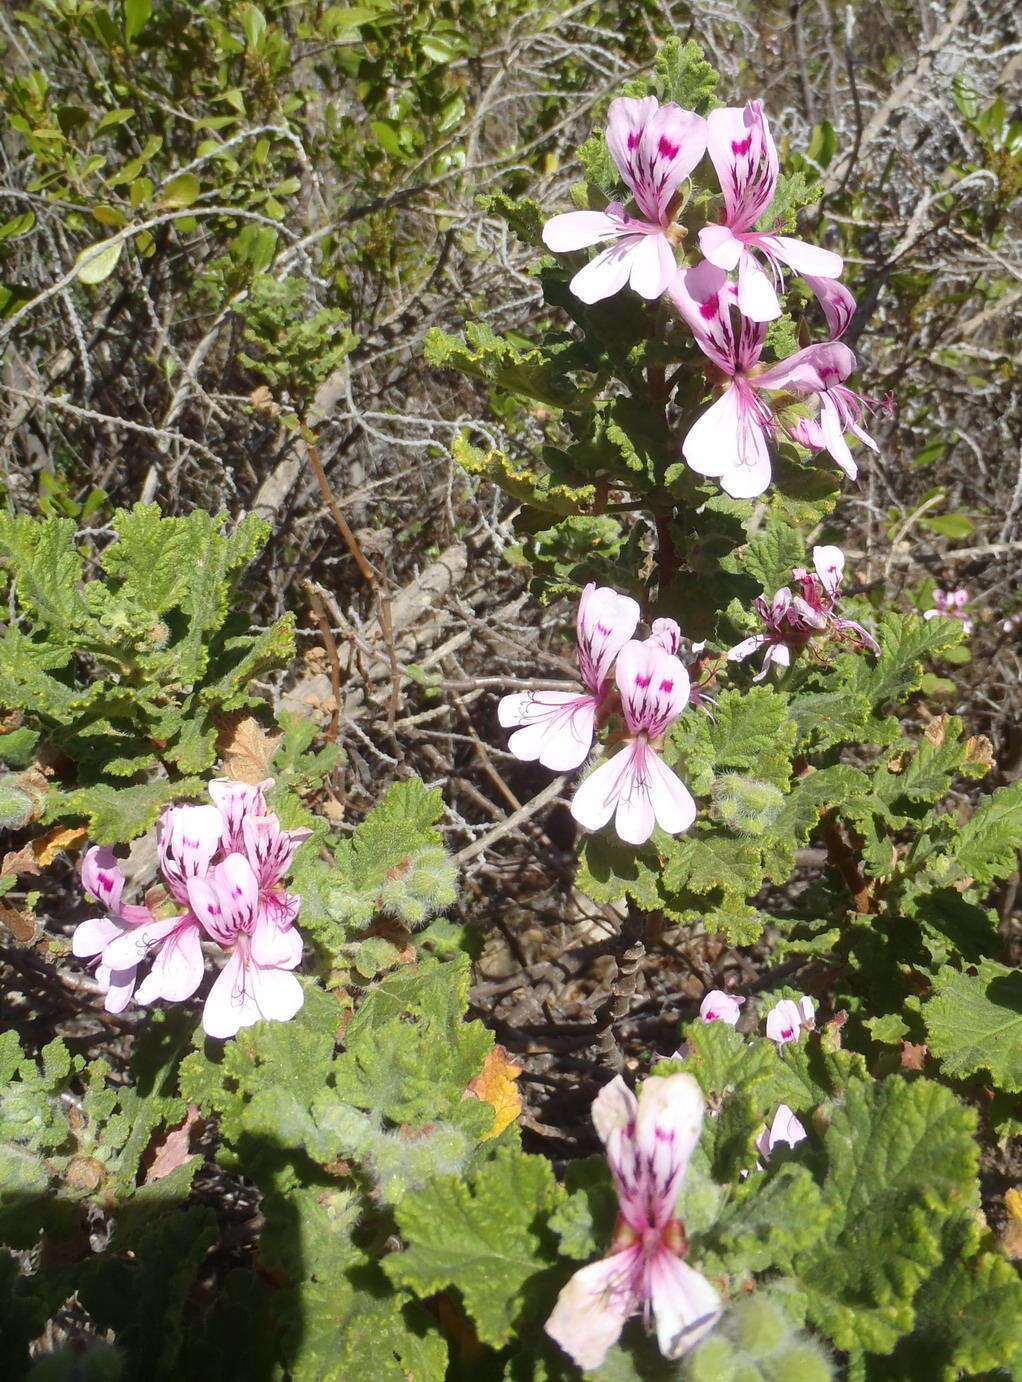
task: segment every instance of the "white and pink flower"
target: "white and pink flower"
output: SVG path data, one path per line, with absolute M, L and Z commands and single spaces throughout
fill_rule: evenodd
M 743 315 L 756 322 L 766 322 L 782 315 L 777 289 L 781 282 L 781 264 L 804 276 L 818 294 L 820 283 L 829 284 L 839 278 L 844 266 L 840 254 L 789 237 L 755 229 L 757 223 L 770 208 L 776 189 L 779 169 L 777 153 L 760 101 L 750 101 L 743 107 L 719 108 L 707 117 L 707 148 L 724 195 L 724 223 L 704 227 L 699 234 L 699 247 L 707 260 L 724 271 L 737 271 L 737 302 Z M 840 334 L 850 316 L 847 289 L 839 294 L 825 286 L 821 300 L 834 334 Z M 761 266 L 760 256 L 770 273 Z
M 590 582 L 582 592 L 577 617 L 577 655 L 584 692 L 572 689 L 517 692 L 500 699 L 497 716 L 502 727 L 515 729 L 507 744 L 512 754 L 524 761 L 536 761 L 555 772 L 571 771 L 583 763 L 590 752 L 599 715 L 613 689 L 611 675 L 616 657 L 634 633 L 641 614 L 636 600 Z
M 761 1159 L 761 1166 L 768 1160 L 775 1149 L 780 1146 L 795 1147 L 807 1139 L 806 1129 L 794 1113 L 785 1103 L 778 1106 L 773 1119 L 769 1126 L 764 1125 L 754 1142 Z
M 649 839 L 656 824 L 672 835 L 688 829 L 696 818 L 695 802 L 686 787 L 658 754 L 667 730 L 689 704 L 690 684 L 687 671 L 678 658 L 665 652 L 658 642 L 630 640 L 618 655 L 615 675 L 626 727 L 625 746 L 595 769 L 576 791 L 570 807 L 575 820 L 587 830 L 598 831 L 614 818 L 616 831 L 624 842 L 641 846 Z
M 571 253 L 608 240 L 613 242 L 572 277 L 570 288 L 576 296 L 589 305 L 619 292 L 626 284 L 647 300 L 661 297 L 677 270 L 672 222 L 676 190 L 701 159 L 706 147 L 706 120 L 672 103 L 661 106 L 653 95 L 642 99 L 623 97 L 611 102 L 606 130 L 607 144 L 621 177 L 634 197 L 639 214 L 635 217 L 619 202 L 610 203 L 604 211 L 574 211 L 555 216 L 544 226 L 543 241 L 554 253 Z
M 814 344 L 767 368 L 760 363 L 767 327 L 738 313 L 739 290 L 718 266 L 705 262 L 678 274 L 668 289 L 671 301 L 690 328 L 699 347 L 725 379 L 721 395 L 696 419 L 683 441 L 682 452 L 688 465 L 699 474 L 718 479 L 726 492 L 734 498 L 754 498 L 765 491 L 772 477 L 769 444 L 782 430 L 808 449 L 826 449 L 851 479 L 858 473 L 843 433 L 850 431 L 875 451 L 876 444 L 860 425 L 865 410 L 876 405 L 850 391 L 842 382 L 857 367 L 853 351 L 837 341 Z M 791 426 L 781 426 L 771 394 L 811 399 L 818 403 L 819 418 L 801 418 Z
M 111 851 L 94 847 L 85 856 L 81 872 L 86 891 L 104 906 L 107 916 L 84 921 L 75 930 L 71 948 L 76 956 L 98 958 L 96 978 L 105 991 L 108 1011 L 121 1012 L 133 995 L 143 1005 L 158 999 L 181 1002 L 193 996 L 204 975 L 203 940 L 214 940 L 229 956 L 204 1006 L 203 1025 L 208 1035 L 225 1037 L 258 1020 L 289 1020 L 301 1006 L 304 994 L 293 972 L 302 956 L 302 941 L 294 925 L 301 899 L 286 893 L 282 881 L 298 846 L 310 835 L 306 830 L 284 831 L 265 803 L 265 783 L 255 786 L 217 780 L 209 788 L 213 804 L 169 807 L 157 825 L 157 849 L 161 872 L 177 910 L 173 916 L 159 917 L 147 906 L 122 904 L 125 877 Z M 147 960 L 152 963 L 136 990 L 137 968 Z
M 775 1042 L 779 1047 L 797 1040 L 805 1032 L 812 1030 L 815 1024 L 815 1009 L 812 1000 L 806 996 L 802 996 L 797 1001 L 788 999 L 781 1000 L 767 1013 L 765 1023 L 766 1036 Z
M 964 610 L 970 599 L 970 592 L 964 586 L 954 590 L 944 590 L 938 587 L 934 589 L 932 595 L 933 607 L 923 612 L 923 619 L 930 620 L 937 617 L 954 619 L 962 623 L 965 635 L 972 634 L 973 620 Z
M 585 1370 L 598 1368 L 629 1317 L 642 1314 L 648 1328 L 655 1328 L 660 1350 L 669 1359 L 679 1358 L 712 1331 L 722 1312 L 722 1299 L 712 1283 L 684 1261 L 688 1246 L 683 1223 L 675 1217 L 675 1207 L 688 1164 L 699 1139 L 704 1111 L 704 1099 L 695 1079 L 684 1073 L 646 1079 L 638 1100 L 618 1076 L 602 1090 L 593 1103 L 593 1121 L 605 1149 L 618 1196 L 619 1213 L 609 1256 L 576 1272 L 561 1292 L 545 1331 Z
M 714 990 L 707 993 L 700 1004 L 699 1017 L 705 1022 L 721 1021 L 732 1027 L 736 1026 L 740 1016 L 742 1006 L 746 999 L 720 990 Z

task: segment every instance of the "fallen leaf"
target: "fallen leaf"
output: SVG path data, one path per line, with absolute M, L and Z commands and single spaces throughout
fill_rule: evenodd
M 521 1097 L 514 1083 L 522 1072 L 522 1067 L 511 1062 L 505 1048 L 498 1044 L 489 1051 L 480 1074 L 470 1081 L 462 1098 L 474 1097 L 491 1105 L 494 1110 L 493 1124 L 482 1140 L 490 1140 L 500 1135 L 521 1113 L 522 1105 Z
M 73 827 L 71 828 L 56 828 L 39 837 L 32 842 L 32 848 L 38 860 L 40 867 L 44 868 L 51 864 L 58 853 L 62 851 L 75 851 L 88 839 L 88 830 L 83 827 Z
M 270 762 L 282 739 L 282 735 L 269 735 L 253 716 L 221 716 L 217 745 L 225 774 L 230 780 L 256 785 L 271 777 Z
M 903 1041 L 901 1055 L 901 1067 L 906 1070 L 920 1071 L 924 1069 L 927 1053 L 927 1046 L 923 1044 L 915 1044 Z
M 39 861 L 30 842 L 17 851 L 6 854 L 0 866 L 0 878 L 13 874 L 34 873 L 39 873 Z
M 11 907 L 0 905 L 0 923 L 11 935 L 18 944 L 27 946 L 33 943 L 38 933 L 38 926 L 34 919 Z
M 189 1160 L 193 1153 L 189 1152 L 192 1131 L 200 1120 L 200 1111 L 196 1105 L 188 1104 L 184 1121 L 169 1131 L 161 1143 L 156 1145 L 146 1175 L 146 1183 L 151 1183 L 165 1177 Z

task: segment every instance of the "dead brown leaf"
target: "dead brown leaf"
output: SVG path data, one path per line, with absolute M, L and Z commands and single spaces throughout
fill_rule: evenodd
M 926 1057 L 928 1052 L 926 1045 L 903 1042 L 901 1054 L 901 1067 L 906 1070 L 919 1071 L 924 1069 Z
M 491 1105 L 494 1110 L 493 1124 L 482 1140 L 490 1140 L 500 1135 L 521 1113 L 522 1105 L 521 1097 L 514 1083 L 522 1073 L 522 1067 L 511 1062 L 505 1048 L 498 1044 L 489 1051 L 480 1074 L 470 1081 L 462 1098 L 474 1097 Z
M 171 1129 L 160 1143 L 156 1145 L 146 1175 L 146 1183 L 151 1183 L 165 1177 L 189 1160 L 194 1154 L 190 1152 L 190 1143 L 193 1130 L 200 1121 L 200 1113 L 198 1107 L 189 1103 L 183 1122 Z
M 995 767 L 994 747 L 991 741 L 986 735 L 979 735 L 968 738 L 965 746 L 967 763 L 981 765 L 989 771 Z
M 18 944 L 26 946 L 33 944 L 38 934 L 38 926 L 34 919 L 11 907 L 0 905 L 0 926 L 4 927 Z
M 935 748 L 939 747 L 943 744 L 949 719 L 949 714 L 941 714 L 932 720 L 924 732 L 925 739 Z
M 60 851 L 74 852 L 88 839 L 88 830 L 82 826 L 71 828 L 56 828 L 39 837 L 31 843 L 41 868 L 49 866 Z
M 225 775 L 232 780 L 256 786 L 271 776 L 270 761 L 283 736 L 267 734 L 255 718 L 238 714 L 220 718 L 217 745 Z

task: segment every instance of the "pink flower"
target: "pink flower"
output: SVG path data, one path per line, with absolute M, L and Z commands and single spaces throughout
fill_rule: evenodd
M 805 276 L 814 288 L 817 280 L 837 280 L 843 269 L 842 256 L 788 237 L 755 230 L 756 224 L 772 204 L 778 177 L 778 157 L 760 101 L 751 101 L 743 108 L 723 108 L 713 111 L 707 119 L 707 148 L 724 194 L 725 224 L 704 227 L 698 239 L 704 257 L 723 271 L 738 271 L 738 305 L 743 315 L 759 323 L 781 316 L 781 308 L 775 285 L 781 283 L 780 263 Z M 848 314 L 843 299 L 828 291 L 822 303 L 833 328 L 832 314 Z M 762 255 L 771 272 L 774 283 L 758 262 L 757 253 Z
M 712 990 L 704 996 L 699 1009 L 699 1016 L 704 1022 L 721 1021 L 734 1028 L 739 1019 L 741 1006 L 747 1001 L 743 998 L 718 990 Z
M 146 906 L 125 906 L 121 901 L 125 879 L 110 850 L 89 850 L 81 868 L 86 890 L 106 907 L 108 916 L 85 921 L 75 930 L 72 947 L 76 956 L 98 956 L 97 980 L 105 987 L 107 1010 L 120 1012 L 133 994 L 137 968 L 146 959 L 152 962 L 134 997 L 143 1005 L 159 998 L 174 1002 L 191 998 L 205 974 L 201 940 L 206 934 L 229 952 L 230 959 L 212 988 L 219 1000 L 205 1005 L 211 1021 L 203 1022 L 209 1035 L 230 1035 L 257 1018 L 292 1017 L 302 1001 L 301 987 L 290 972 L 286 982 L 261 970 L 292 970 L 301 958 L 302 944 L 294 925 L 300 900 L 285 893 L 280 882 L 307 830 L 281 831 L 277 817 L 267 812 L 263 788 L 219 781 L 209 784 L 213 805 L 169 807 L 157 825 L 157 852 L 164 879 L 178 914 L 160 919 Z M 234 1026 L 219 1013 L 224 991 L 240 993 Z M 214 926 L 208 887 L 218 894 L 214 903 L 224 919 Z M 233 892 L 241 875 L 245 875 L 241 894 Z
M 194 877 L 188 882 L 191 905 L 211 939 L 217 941 L 230 955 L 206 998 L 202 1016 L 203 1028 L 210 1037 L 226 1038 L 259 1020 L 290 1020 L 303 1004 L 303 991 L 292 971 L 302 959 L 302 941 L 293 925 L 279 925 L 277 916 L 265 906 L 261 897 L 260 880 L 248 857 L 231 852 L 204 877 Z
M 795 1001 L 786 998 L 777 1003 L 766 1016 L 765 1028 L 767 1037 L 775 1042 L 779 1047 L 798 1038 L 804 1030 L 812 1030 L 815 1020 L 815 1009 L 811 999 L 804 996 Z
M 89 959 L 99 957 L 95 978 L 105 994 L 105 1008 L 112 1013 L 120 1013 L 127 1005 L 135 991 L 137 962 L 130 954 L 117 968 L 108 962 L 104 953 L 111 943 L 152 917 L 148 908 L 122 904 L 121 899 L 125 883 L 125 877 L 111 849 L 92 846 L 85 854 L 80 868 L 85 892 L 104 907 L 107 915 L 88 919 L 76 926 L 72 939 L 72 952 L 76 957 Z
M 762 670 L 754 680 L 763 680 L 772 664 L 789 667 L 792 653 L 805 649 L 815 635 L 826 633 L 851 643 L 857 649 L 878 652 L 879 646 L 870 634 L 858 623 L 839 616 L 836 612 L 845 559 L 842 550 L 833 546 L 818 546 L 813 549 L 815 575 L 796 567 L 792 573 L 799 587 L 799 593 L 794 595 L 788 587 L 780 588 L 769 603 L 762 595 L 754 601 L 754 607 L 764 622 L 764 631 L 743 640 L 728 651 L 727 658 L 733 662 L 743 661 L 761 649 L 765 650 Z
M 695 802 L 687 789 L 656 752 L 667 730 L 689 703 L 690 681 L 682 662 L 654 643 L 626 642 L 617 659 L 616 680 L 627 730 L 624 747 L 610 759 L 600 764 L 577 789 L 570 808 L 576 821 L 591 832 L 603 828 L 614 815 L 616 831 L 623 841 L 640 846 L 650 838 L 655 823 L 672 835 L 688 829 L 695 817 Z
M 509 750 L 522 761 L 538 761 L 553 771 L 566 772 L 580 766 L 591 750 L 598 713 L 603 707 L 615 658 L 634 633 L 639 619 L 639 606 L 633 599 L 591 582 L 582 593 L 577 616 L 578 661 L 586 695 L 575 690 L 522 692 L 502 697 L 498 707 L 498 719 L 503 728 L 518 727 L 509 740 Z
M 935 588 L 932 594 L 933 608 L 923 612 L 923 619 L 930 620 L 937 617 L 956 619 L 962 623 L 966 635 L 972 634 L 973 620 L 963 611 L 970 598 L 968 589 L 963 587 L 953 591 L 945 591 L 940 588 Z
M 855 356 L 845 345 L 835 341 L 810 346 L 766 369 L 759 364 L 767 328 L 734 312 L 739 293 L 720 268 L 706 262 L 678 274 L 669 287 L 669 297 L 692 331 L 698 346 L 728 380 L 719 398 L 697 418 L 685 437 L 681 451 L 695 473 L 720 479 L 723 489 L 734 498 L 750 498 L 762 493 L 771 481 L 771 467 L 768 443 L 780 428 L 768 395 L 779 392 L 818 398 L 820 419 L 799 419 L 790 436 L 811 449 L 827 449 L 845 472 L 853 479 L 857 472 L 843 433 L 850 430 L 876 451 L 876 444 L 859 425 L 865 408 L 873 404 L 848 390 L 841 382 L 856 366 Z
M 675 620 L 668 618 L 658 618 L 652 622 L 650 634 L 644 642 L 657 646 L 670 655 L 677 655 L 682 641 L 682 635 L 680 627 Z
M 813 451 L 826 450 L 850 479 L 857 478 L 857 466 L 845 439 L 848 431 L 875 452 L 879 451 L 876 442 L 863 428 L 862 420 L 869 409 L 891 412 L 893 400 L 872 400 L 856 394 L 841 382 L 856 368 L 856 358 L 851 350 L 839 342 L 829 342 L 808 347 L 765 373 L 759 380 L 760 386 L 770 376 L 770 387 L 787 389 L 793 393 L 816 397 L 819 405 L 819 417 L 799 419 L 791 429 L 791 438 Z
M 562 1290 L 546 1326 L 547 1333 L 585 1370 L 598 1368 L 628 1318 L 641 1312 L 649 1329 L 654 1322 L 661 1352 L 670 1360 L 684 1355 L 713 1329 L 722 1312 L 721 1296 L 708 1280 L 683 1261 L 688 1244 L 683 1225 L 673 1214 L 689 1160 L 699 1140 L 705 1104 L 697 1082 L 686 1073 L 646 1079 L 638 1101 L 618 1076 L 600 1092 L 593 1104 L 593 1120 L 606 1152 L 619 1200 L 619 1216 L 607 1258 L 578 1270 Z
M 672 218 L 677 187 L 695 168 L 706 148 L 706 122 L 701 117 L 674 104 L 660 106 L 655 96 L 640 99 L 621 97 L 611 103 L 606 131 L 607 144 L 621 176 L 633 195 L 640 215 L 634 218 L 619 202 L 610 203 L 604 211 L 575 211 L 555 216 L 544 226 L 543 239 L 548 248 L 559 254 L 585 249 L 606 240 L 615 241 L 574 276 L 569 287 L 584 303 L 594 303 L 617 293 L 627 283 L 644 298 L 656 299 L 664 292 L 676 271 Z
M 793 1148 L 807 1139 L 806 1130 L 800 1121 L 786 1104 L 782 1103 L 777 1109 L 769 1128 L 764 1125 L 756 1139 L 755 1145 L 763 1162 L 767 1161 L 775 1148 L 782 1145 Z

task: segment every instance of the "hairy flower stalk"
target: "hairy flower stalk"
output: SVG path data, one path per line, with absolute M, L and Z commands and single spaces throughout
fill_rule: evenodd
M 290 1020 L 302 1005 L 303 991 L 293 971 L 302 957 L 302 940 L 295 926 L 301 899 L 284 891 L 283 880 L 298 847 L 310 835 L 308 830 L 282 831 L 278 818 L 268 810 L 264 794 L 270 780 L 256 786 L 216 780 L 208 786 L 213 805 L 174 806 L 164 811 L 156 830 L 160 868 L 176 913 L 159 918 L 150 907 L 123 903 L 124 875 L 111 850 L 92 847 L 83 859 L 82 878 L 86 892 L 104 906 L 107 915 L 82 922 L 73 933 L 72 950 L 77 957 L 98 959 L 96 978 L 104 990 L 106 1010 L 120 1013 L 132 998 L 145 1005 L 158 999 L 179 1003 L 193 996 L 204 975 L 202 940 L 216 941 L 228 957 L 207 997 L 201 1020 L 208 1036 L 227 1037 L 259 1020 Z M 149 970 L 136 989 L 138 967 L 149 960 Z
M 663 294 L 676 272 L 673 208 L 678 187 L 701 159 L 706 147 L 706 123 L 703 118 L 674 104 L 661 105 L 653 95 L 642 99 L 622 97 L 611 102 L 606 130 L 607 144 L 622 179 L 632 193 L 640 215 L 632 216 L 619 201 L 609 204 L 604 211 L 576 211 L 555 216 L 544 226 L 543 239 L 548 248 L 557 253 L 570 253 L 609 240 L 615 241 L 572 277 L 570 288 L 581 301 L 592 304 L 618 292 L 627 284 L 645 299 L 657 299 Z
M 619 1076 L 601 1090 L 592 1107 L 593 1120 L 606 1152 L 618 1196 L 619 1213 L 609 1256 L 576 1272 L 560 1294 L 545 1329 L 583 1370 L 598 1368 L 629 1317 L 641 1313 L 648 1328 L 655 1328 L 660 1350 L 670 1360 L 684 1355 L 712 1330 L 722 1313 L 722 1299 L 713 1285 L 683 1260 L 688 1250 L 684 1226 L 673 1214 L 691 1155 L 699 1140 L 705 1104 L 696 1080 L 684 1073 L 647 1079 L 637 1100 Z

